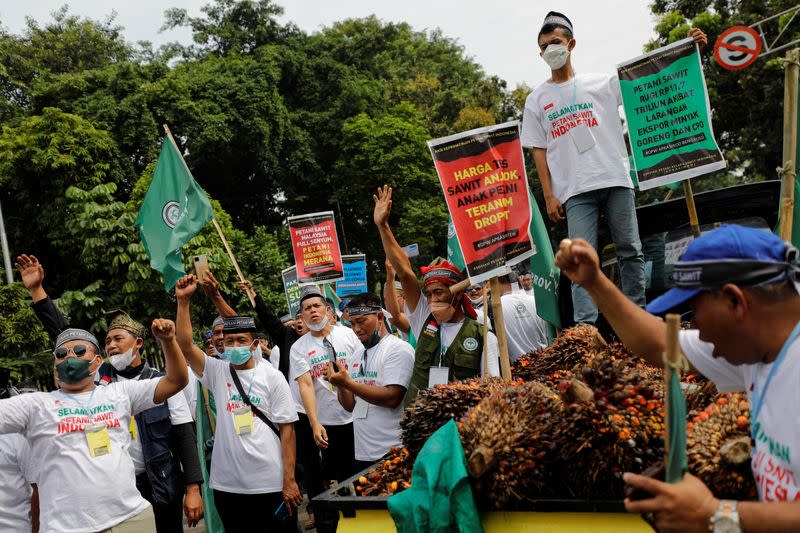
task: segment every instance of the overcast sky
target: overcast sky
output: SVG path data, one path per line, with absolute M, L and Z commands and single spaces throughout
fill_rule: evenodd
M 654 37 L 654 22 L 646 0 L 560 0 L 552 2 L 512 0 L 479 1 L 475 0 L 404 0 L 396 2 L 357 0 L 277 0 L 286 10 L 282 22 L 292 21 L 306 32 L 313 32 L 344 18 L 361 17 L 373 14 L 386 21 L 410 23 L 417 30 L 441 28 L 446 36 L 457 39 L 465 48 L 465 52 L 483 66 L 486 73 L 506 80 L 512 88 L 520 82 L 535 86 L 549 76 L 549 70 L 538 55 L 536 35 L 546 13 L 553 8 L 565 13 L 573 22 L 577 44 L 572 63 L 578 71 L 613 72 L 617 63 L 641 54 L 643 45 Z M 125 27 L 125 36 L 128 41 L 148 40 L 158 45 L 171 41 L 190 42 L 190 32 L 184 29 L 158 33 L 163 21 L 163 11 L 170 7 L 181 7 L 196 15 L 206 0 L 73 0 L 69 2 L 70 12 L 96 19 L 103 19 L 113 11 L 117 12 L 116 22 Z M 0 0 L 0 21 L 5 29 L 18 34 L 24 27 L 25 16 L 31 16 L 42 24 L 65 2 L 57 0 L 36 0 L 32 2 Z

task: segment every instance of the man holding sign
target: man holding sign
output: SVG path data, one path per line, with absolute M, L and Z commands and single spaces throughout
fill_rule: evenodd
M 619 260 L 622 288 L 627 297 L 640 306 L 645 305 L 645 284 L 644 261 L 636 217 L 633 188 L 628 169 L 628 157 L 618 110 L 622 102 L 619 83 L 615 76 L 606 74 L 576 74 L 571 63 L 571 53 L 576 45 L 571 21 L 561 13 L 549 11 L 539 32 L 538 39 L 540 54 L 552 71 L 552 77 L 534 90 L 527 98 L 524 111 L 521 138 L 523 145 L 531 148 L 551 221 L 557 222 L 567 218 L 569 236 L 584 238 L 596 247 L 600 208 L 605 210 Z M 574 284 L 572 291 L 575 322 L 595 323 L 598 315 L 597 307 L 582 288 Z M 704 44 L 707 36 L 695 28 L 691 33 L 696 42 Z
M 493 333 L 484 330 L 483 326 L 474 319 L 475 313 L 463 290 L 451 294 L 450 287 L 464 280 L 464 276 L 458 268 L 446 262 L 439 265 L 422 269 L 424 289 L 423 295 L 408 258 L 392 233 L 388 220 L 392 203 L 392 189 L 385 185 L 373 198 L 375 202 L 374 221 L 379 230 L 386 256 L 396 271 L 403 288 L 405 299 L 405 310 L 411 324 L 411 330 L 417 340 L 414 370 L 404 401 L 407 407 L 420 390 L 437 384 L 484 375 L 499 376 L 499 354 L 497 340 Z

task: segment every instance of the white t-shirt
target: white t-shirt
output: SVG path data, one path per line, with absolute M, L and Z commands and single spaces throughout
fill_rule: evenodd
M 171 397 L 167 401 L 170 413 L 171 426 L 192 422 L 193 418 L 188 406 L 184 394 L 183 390 L 181 394 L 177 394 Z M 132 425 L 128 428 L 133 430 L 129 452 L 134 464 L 134 469 L 137 476 L 145 472 L 145 464 L 139 431 L 139 425 L 132 421 Z M 125 377 L 117 375 L 117 381 L 121 382 L 128 381 Z
M 31 501 L 32 491 L 31 484 L 36 482 L 30 450 L 28 443 L 20 434 L 0 435 L 0 531 L 13 532 L 31 531 Z
M 603 74 L 578 74 L 573 79 L 561 84 L 546 82 L 537 87 L 527 98 L 524 109 L 521 133 L 522 146 L 546 149 L 548 167 L 550 172 L 554 197 L 563 203 L 575 195 L 594 190 L 618 186 L 632 188 L 628 168 L 628 158 L 618 109 L 622 102 L 618 79 L 614 76 Z M 587 127 L 594 138 L 594 145 L 581 154 L 569 130 L 577 127 Z
M 350 374 L 353 380 L 366 385 L 377 386 L 399 385 L 407 389 L 412 375 L 414 363 L 414 349 L 406 342 L 390 334 L 386 334 L 376 346 L 357 355 L 350 366 Z M 386 454 L 393 447 L 400 447 L 400 421 L 404 410 L 402 402 L 394 409 L 371 404 L 356 395 L 356 405 L 353 412 L 354 420 L 355 459 L 361 461 L 376 461 Z
M 503 319 L 506 331 L 507 342 L 510 360 L 514 361 L 522 355 L 547 346 L 546 330 L 544 321 L 537 315 L 535 297 L 527 295 L 523 290 L 502 295 L 501 300 L 503 312 Z
M 298 382 L 295 380 L 290 380 L 289 387 L 296 411 L 299 413 L 305 414 L 305 410 L 300 395 Z M 269 361 L 275 369 L 279 369 L 280 355 L 280 349 L 278 346 L 274 346 L 271 351 L 270 359 Z
M 419 339 L 422 329 L 426 324 L 426 320 L 431 313 L 430 308 L 424 296 L 421 296 L 418 302 L 415 310 L 411 312 L 406 303 L 405 311 L 411 325 L 411 330 L 414 334 L 415 338 Z M 500 376 L 499 361 L 499 350 L 496 336 L 490 331 L 486 331 L 486 337 L 488 361 L 487 366 L 489 376 Z M 464 319 L 456 323 L 448 322 L 440 324 L 440 334 L 441 350 L 443 354 L 445 353 L 457 335 L 464 323 Z M 481 370 L 481 375 L 484 376 L 484 362 L 482 354 L 480 366 Z
M 193 372 L 188 371 L 189 379 L 187 386 L 183 390 L 183 395 L 192 417 L 196 422 L 197 410 L 198 381 Z
M 753 451 L 752 468 L 761 501 L 793 501 L 800 497 L 800 386 L 800 338 L 792 344 L 765 394 L 763 388 L 773 363 L 767 364 L 733 365 L 722 358 L 713 357 L 713 344 L 701 341 L 697 330 L 681 331 L 680 340 L 681 347 L 691 364 L 716 384 L 719 392 L 737 392 L 746 391 L 751 400 L 754 386 L 765 397 L 757 420 L 753 421 L 757 436 L 756 445 Z
M 352 414 L 347 411 L 339 404 L 337 390 L 324 378 L 330 358 L 322 337 L 314 337 L 311 331 L 299 338 L 292 346 L 290 357 L 290 380 L 295 381 L 305 373 L 310 372 L 314 387 L 317 405 L 317 418 L 322 425 L 344 425 L 353 422 Z M 331 342 L 336 352 L 337 364 L 342 365 L 347 368 L 355 356 L 363 350 L 363 346 L 351 329 L 341 326 L 333 326 L 327 339 Z
M 0 401 L 0 433 L 22 433 L 28 440 L 36 463 L 40 500 L 41 532 L 75 532 L 100 531 L 113 527 L 145 510 L 150 504 L 142 498 L 135 485 L 134 467 L 128 451 L 130 443 L 129 427 L 132 415 L 154 407 L 153 397 L 159 378 L 146 380 L 118 382 L 96 388 L 92 391 L 69 396 L 59 391 L 26 394 Z M 91 458 L 84 430 L 87 422 L 101 422 L 106 424 L 111 447 L 109 454 Z
M 252 432 L 236 435 L 234 411 L 246 406 L 238 392 L 230 373 L 228 362 L 212 358 L 207 356 L 203 376 L 198 376 L 200 382 L 213 392 L 217 408 L 217 422 L 209 485 L 216 490 L 240 494 L 259 494 L 281 492 L 283 485 L 283 461 L 280 440 L 273 430 L 254 415 Z M 292 403 L 288 385 L 283 375 L 266 362 L 260 360 L 251 370 L 237 370 L 242 387 L 252 403 L 275 425 L 292 423 L 298 419 Z

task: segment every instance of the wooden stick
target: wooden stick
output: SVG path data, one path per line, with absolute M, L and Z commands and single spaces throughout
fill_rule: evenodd
M 236 271 L 240 281 L 244 283 L 246 281 L 244 277 L 225 237 L 215 217 L 211 219 L 222 241 L 228 255 Z M 163 128 L 170 141 L 172 142 L 179 154 L 181 153 L 167 124 L 163 124 Z M 252 307 L 255 307 L 254 292 L 248 289 L 247 294 Z M 181 159 L 183 160 L 182 154 Z M 184 165 L 186 164 L 184 160 Z
M 222 241 L 228 255 L 241 282 L 244 283 L 245 279 L 236 259 L 216 219 L 217 218 L 212 218 L 212 222 L 218 233 Z M 247 295 L 252 306 L 255 308 L 254 292 L 249 288 Z
M 487 355 L 488 347 L 488 342 L 486 342 L 488 335 L 488 309 L 487 305 L 488 289 L 487 285 L 485 283 L 482 288 L 483 310 L 483 323 L 484 331 L 483 354 L 483 376 L 488 376 L 488 359 Z
M 780 236 L 783 240 L 791 241 L 793 230 L 793 203 L 795 192 L 796 158 L 797 142 L 798 84 L 798 71 L 800 67 L 800 50 L 794 49 L 787 52 L 785 62 L 784 118 L 783 129 L 783 164 L 780 170 L 782 180 L 781 195 L 781 215 Z
M 690 180 L 687 179 L 683 181 L 683 186 L 689 217 L 691 227 L 694 237 L 700 237 L 700 227 Z
M 210 398 L 208 389 L 204 386 L 201 385 L 202 392 L 203 396 L 203 402 L 208 416 L 212 431 L 212 435 L 215 435 L 216 431 L 216 424 L 214 415 L 210 403 Z
M 490 283 L 492 298 L 492 306 L 494 318 L 495 332 L 498 341 L 500 361 L 501 376 L 507 380 L 511 380 L 510 362 L 502 308 L 500 283 L 498 277 L 492 277 Z
M 451 294 L 455 294 L 461 292 L 465 290 L 472 285 L 472 284 L 469 278 L 468 278 L 456 284 L 449 287 Z
M 680 328 L 680 315 L 676 314 L 667 314 L 666 319 L 666 356 L 665 363 L 676 365 L 680 358 L 681 354 L 680 345 L 678 340 Z M 665 467 L 669 456 L 669 441 L 670 443 L 669 424 L 669 373 L 672 369 L 665 364 L 664 373 L 664 401 L 665 423 L 664 451 L 665 463 Z M 674 368 L 674 371 L 678 372 L 680 371 Z

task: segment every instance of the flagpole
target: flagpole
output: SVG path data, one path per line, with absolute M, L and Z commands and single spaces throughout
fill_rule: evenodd
M 219 236 L 239 278 L 242 283 L 246 281 L 235 257 L 215 217 L 212 218 L 212 222 Z M 163 127 L 166 134 L 175 147 L 177 152 L 181 155 L 181 152 L 176 143 L 167 124 L 163 124 Z M 255 307 L 254 293 L 251 288 L 247 290 L 247 295 L 252 307 Z
M 690 224 L 694 237 L 698 237 L 701 235 L 699 221 L 697 213 L 691 184 L 689 179 L 685 179 L 683 183 L 685 198 L 689 215 Z

